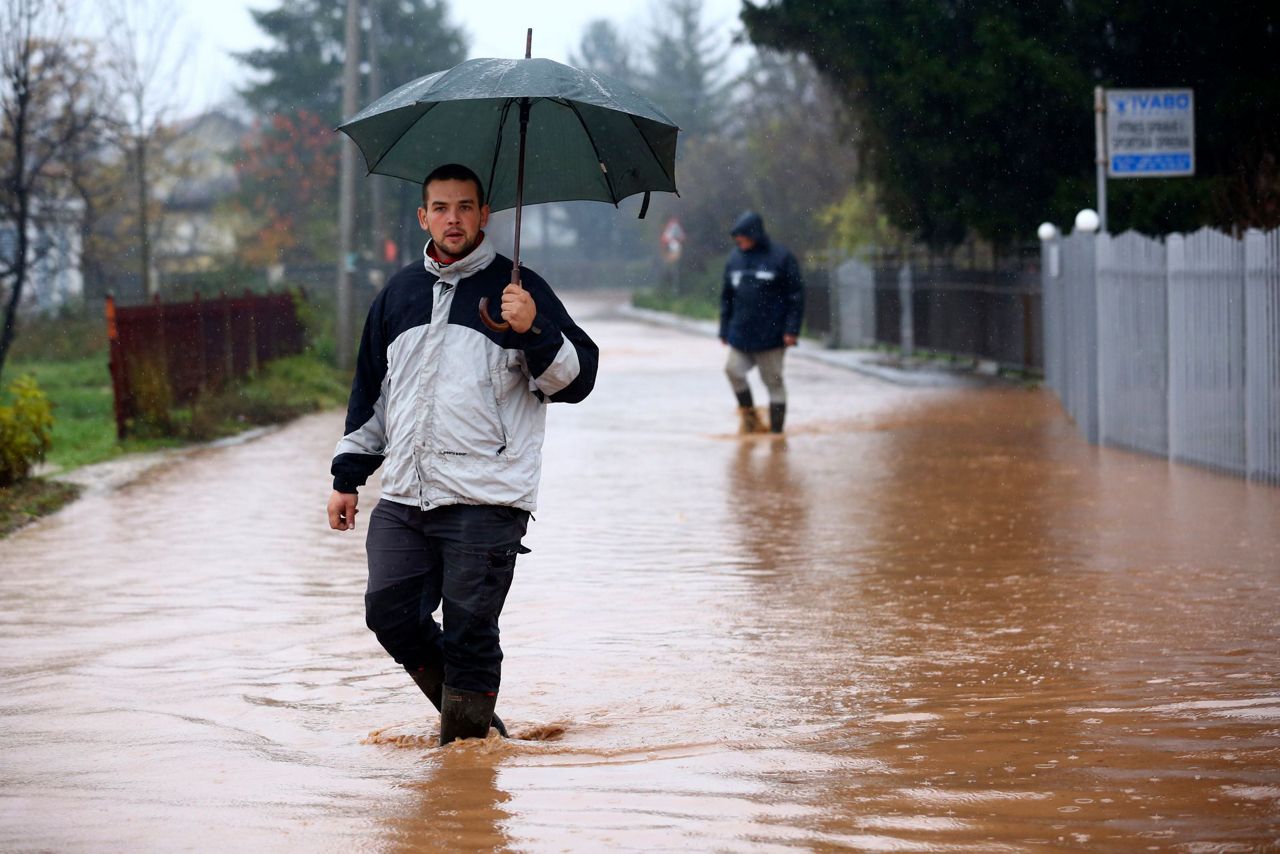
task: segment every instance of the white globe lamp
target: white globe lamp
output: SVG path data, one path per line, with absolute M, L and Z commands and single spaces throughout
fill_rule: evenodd
M 1087 233 L 1095 233 L 1099 230 L 1100 220 L 1098 213 L 1092 209 L 1086 208 L 1077 213 L 1074 224 L 1075 230 Z

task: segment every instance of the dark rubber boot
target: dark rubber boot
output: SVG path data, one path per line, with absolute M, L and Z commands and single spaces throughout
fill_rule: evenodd
M 437 664 L 429 664 L 417 669 L 405 668 L 415 683 L 436 709 L 440 711 L 442 696 L 442 689 L 444 681 L 443 668 Z
M 461 691 L 445 685 L 442 690 L 440 745 L 444 746 L 458 739 L 487 737 L 491 723 L 494 719 L 493 713 L 497 697 L 496 693 L 485 693 Z
M 782 433 L 785 419 L 786 407 L 786 403 L 771 403 L 769 409 L 770 431 L 775 434 Z
M 408 670 L 410 676 L 437 711 L 441 710 L 444 679 L 443 668 L 438 665 L 427 665 L 420 669 L 414 670 Z M 495 713 L 492 718 L 492 725 L 504 738 L 508 737 L 507 729 L 499 717 Z
M 753 397 L 750 389 L 745 391 L 735 393 L 738 402 L 739 408 L 751 408 L 754 406 Z

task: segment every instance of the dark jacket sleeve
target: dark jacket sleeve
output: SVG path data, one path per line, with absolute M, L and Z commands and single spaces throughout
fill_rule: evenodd
M 537 310 L 532 330 L 522 334 L 511 333 L 514 346 L 524 351 L 525 360 L 535 385 L 545 398 L 554 402 L 576 403 L 586 398 L 594 387 L 599 361 L 598 346 L 574 321 L 546 282 L 531 271 L 522 271 L 523 284 L 533 297 Z
M 735 294 L 730 279 L 730 264 L 726 262 L 723 277 L 720 303 L 719 338 L 727 341 Z
M 349 402 L 344 435 L 338 444 L 331 466 L 331 473 L 334 477 L 333 488 L 341 493 L 354 493 L 382 463 L 386 444 L 385 423 L 385 402 L 382 397 L 382 385 L 387 372 L 387 345 L 383 321 L 385 288 L 374 300 L 363 330 Z
M 799 335 L 803 317 L 805 294 L 803 281 L 798 263 L 794 254 L 788 253 L 784 263 L 784 277 L 786 284 L 786 296 L 787 306 L 784 330 L 785 334 L 795 336 Z

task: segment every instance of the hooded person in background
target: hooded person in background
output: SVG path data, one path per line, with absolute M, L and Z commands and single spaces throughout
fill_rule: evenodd
M 765 428 L 756 412 L 747 376 L 752 367 L 757 367 L 769 395 L 769 431 L 782 433 L 786 412 L 786 397 L 783 375 L 785 348 L 796 345 L 802 320 L 804 297 L 803 282 L 797 260 L 791 252 L 767 236 L 761 215 L 749 210 L 739 217 L 730 232 L 736 245 L 726 262 L 721 300 L 719 337 L 730 349 L 725 371 L 738 402 L 742 433 L 763 432 Z

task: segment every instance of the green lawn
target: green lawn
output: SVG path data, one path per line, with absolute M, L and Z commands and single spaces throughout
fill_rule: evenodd
M 350 387 L 350 375 L 331 368 L 333 346 L 327 329 L 333 312 L 323 305 L 300 300 L 299 309 L 308 328 L 311 345 L 305 354 L 279 359 L 264 366 L 255 377 L 245 378 L 186 407 L 170 411 L 164 436 L 154 429 L 150 435 L 117 440 L 105 324 L 99 316 L 60 316 L 23 321 L 0 378 L 0 404 L 6 400 L 5 388 L 19 376 L 32 375 L 53 406 L 52 446 L 45 461 L 61 472 L 126 454 L 207 441 L 262 425 L 283 422 L 312 411 L 344 406 Z M 0 490 L 0 537 L 26 521 L 52 511 L 75 496 L 74 488 L 38 477 Z
M 265 366 L 260 374 L 171 414 L 175 436 L 117 439 L 111 385 L 105 355 L 62 361 L 34 360 L 14 361 L 4 369 L 6 380 L 26 374 L 33 375 L 54 407 L 53 444 L 46 461 L 63 470 L 113 458 L 121 454 L 170 447 L 232 435 L 255 426 L 285 421 L 305 413 L 344 405 L 350 384 L 343 374 L 311 357 L 303 355 L 280 359 Z
M 171 413 L 172 435 L 117 440 L 112 390 L 105 352 L 92 355 L 66 358 L 29 356 L 13 360 L 5 366 L 3 386 L 23 375 L 32 375 L 53 405 L 54 423 L 51 448 L 45 461 L 61 472 L 126 454 L 193 443 L 238 433 L 256 426 L 286 421 L 306 413 L 344 405 L 349 389 L 349 377 L 309 354 L 275 360 L 264 367 L 256 377 L 243 379 L 232 386 Z M 78 488 L 43 478 L 32 478 L 0 490 L 0 538 L 34 518 L 51 513 L 76 497 Z
M 124 453 L 174 446 L 183 443 L 181 438 L 171 438 L 117 441 L 113 410 L 113 398 L 106 358 L 102 355 L 61 361 L 39 360 L 16 360 L 5 366 L 5 382 L 22 375 L 32 375 L 53 405 L 54 422 L 52 446 L 47 458 L 48 463 L 64 470 L 112 458 Z

